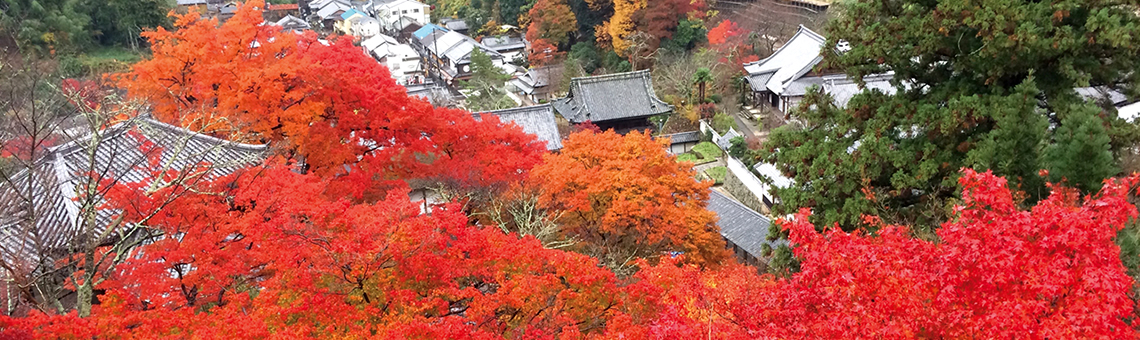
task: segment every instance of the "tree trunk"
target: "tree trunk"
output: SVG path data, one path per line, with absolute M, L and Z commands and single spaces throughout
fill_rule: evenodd
M 698 83 L 699 99 L 699 104 L 703 104 L 705 99 L 705 93 L 706 83 L 703 81 Z
M 91 280 L 87 280 L 82 284 L 77 286 L 77 298 L 76 307 L 79 317 L 85 318 L 90 316 L 94 297 L 94 288 Z
M 91 247 L 85 252 L 84 257 L 82 283 L 76 283 L 76 292 L 77 296 L 76 307 L 79 317 L 86 317 L 90 316 L 95 293 L 94 292 L 94 285 L 95 273 L 98 269 L 94 266 L 95 260 L 95 247 Z

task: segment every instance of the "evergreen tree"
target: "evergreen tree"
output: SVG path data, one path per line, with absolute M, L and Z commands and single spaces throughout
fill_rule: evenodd
M 90 18 L 80 10 L 82 6 L 81 0 L 0 0 L 0 33 L 14 38 L 20 49 L 26 53 L 43 53 L 50 54 L 60 51 L 72 51 L 79 45 L 87 42 L 89 37 L 86 31 Z
M 467 109 L 474 111 L 487 111 L 514 107 L 515 103 L 507 96 L 504 89 L 506 81 L 510 79 L 509 75 L 495 65 L 491 57 L 480 49 L 476 47 L 471 54 L 471 75 L 470 79 L 461 83 L 462 88 L 472 92 L 467 96 Z
M 128 46 L 136 46 L 145 42 L 140 35 L 142 31 L 170 24 L 167 15 L 171 8 L 170 3 L 164 0 L 105 0 L 103 1 L 87 1 L 84 5 L 84 12 L 90 14 L 91 20 L 90 29 L 98 42 L 103 45 L 109 45 L 120 44 Z
M 818 90 L 805 97 L 798 117 L 803 127 L 774 131 L 762 156 L 795 180 L 796 186 L 776 191 L 782 203 L 776 214 L 790 213 L 801 207 L 813 208 L 815 225 L 826 226 L 837 222 L 846 230 L 862 227 L 861 214 L 879 214 L 888 222 L 932 227 L 952 212 L 959 168 L 991 169 L 1010 179 L 1010 186 L 1025 191 L 1031 200 L 1044 191 L 1038 169 L 1056 169 L 1054 176 L 1065 176 L 1087 190 L 1117 170 L 1110 150 L 1101 147 L 1121 148 L 1132 145 L 1135 127 L 1124 124 L 1110 111 L 1098 116 L 1089 113 L 1098 110 L 1073 90 L 1081 86 L 1105 86 L 1117 88 L 1133 98 L 1138 96 L 1140 49 L 1140 22 L 1133 8 L 1105 0 L 1064 0 L 1049 2 L 1018 0 L 943 0 L 918 2 L 899 0 L 858 0 L 843 4 L 844 14 L 829 24 L 827 46 L 845 48 L 824 48 L 826 67 L 842 70 L 854 78 L 893 71 L 896 93 L 868 92 L 855 96 L 841 109 Z M 1091 152 L 1095 155 L 1077 156 L 1079 152 Z
M 1065 118 L 1054 134 L 1054 141 L 1044 152 L 1044 163 L 1049 171 L 1049 177 L 1054 181 L 1065 180 L 1068 185 L 1090 193 L 1100 189 L 1104 179 L 1117 173 L 1118 169 L 1109 148 L 1110 139 L 1103 125 L 1102 119 L 1097 116 L 1098 109 L 1078 106 Z

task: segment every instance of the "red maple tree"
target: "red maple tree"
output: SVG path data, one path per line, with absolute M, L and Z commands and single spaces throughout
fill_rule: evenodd
M 1100 194 L 1082 200 L 1074 190 L 1054 186 L 1054 194 L 1028 211 L 1018 209 L 1002 178 L 967 170 L 962 178 L 963 200 L 955 219 L 941 226 L 938 243 L 914 238 L 904 226 L 883 226 L 875 236 L 832 229 L 821 232 L 807 222 L 807 211 L 784 223 L 803 265 L 789 280 L 758 275 L 753 268 L 732 262 L 712 269 L 686 263 L 681 257 L 663 257 L 656 266 L 641 260 L 642 269 L 625 284 L 588 256 L 543 248 L 537 240 L 466 224 L 467 218 L 452 205 L 422 216 L 399 190 L 376 204 L 321 198 L 327 180 L 272 165 L 220 179 L 215 189 L 178 202 L 152 224 L 171 236 L 144 247 L 117 280 L 103 284 L 107 291 L 89 318 L 40 314 L 20 318 L 0 317 L 0 336 L 13 339 L 50 338 L 153 338 L 157 337 L 298 338 L 412 337 L 417 338 L 747 338 L 766 337 L 796 339 L 835 338 L 1131 338 L 1137 335 L 1128 322 L 1134 313 L 1130 292 L 1132 281 L 1125 273 L 1112 237 L 1136 212 L 1126 195 L 1138 178 L 1108 182 Z
M 407 96 L 404 88 L 396 84 L 386 69 L 358 49 L 350 37 L 333 37 L 327 42 L 318 39 L 315 32 L 295 33 L 262 23 L 259 1 L 240 5 L 235 16 L 219 26 L 216 21 L 199 18 L 196 14 L 176 15 L 175 31 L 161 29 L 144 34 L 152 44 L 153 57 L 133 65 L 131 71 L 117 77 L 130 96 L 151 102 L 156 118 L 229 139 L 272 143 L 279 154 L 303 159 L 309 170 L 326 177 L 335 176 L 341 183 L 336 191 L 360 198 L 379 199 L 385 190 L 399 185 L 400 180 L 414 178 L 441 181 L 464 187 L 500 186 L 515 180 L 540 161 L 544 149 L 534 137 L 491 116 L 477 122 L 468 111 L 432 107 L 428 102 Z

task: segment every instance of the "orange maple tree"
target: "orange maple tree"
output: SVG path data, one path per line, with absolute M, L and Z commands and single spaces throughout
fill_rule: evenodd
M 133 66 L 130 72 L 116 76 L 131 96 L 151 102 L 156 118 L 230 139 L 272 143 L 281 154 L 302 159 L 309 169 L 323 176 L 337 176 L 345 193 L 376 198 L 401 179 L 414 178 L 440 179 L 464 186 L 493 186 L 520 179 L 522 174 L 536 163 L 544 150 L 539 142 L 516 127 L 505 126 L 494 116 L 477 122 L 467 111 L 432 107 L 428 102 L 407 96 L 404 88 L 395 84 L 387 69 L 360 51 L 349 37 L 333 37 L 328 41 L 319 40 L 314 32 L 294 33 L 272 25 L 263 25 L 259 1 L 240 5 L 237 13 L 223 24 L 200 18 L 195 14 L 175 15 L 175 31 L 162 29 L 144 34 L 152 44 L 153 56 Z
M 527 27 L 526 36 L 527 40 L 534 42 L 540 40 L 545 40 L 555 46 L 568 44 L 570 36 L 577 30 L 577 20 L 566 0 L 537 0 L 528 13 L 530 22 Z
M 711 269 L 687 262 L 683 257 L 662 257 L 657 265 L 638 259 L 642 269 L 626 283 L 585 255 L 543 248 L 537 240 L 467 224 L 467 218 L 452 205 L 423 216 L 406 200 L 406 191 L 396 191 L 374 204 L 322 198 L 328 181 L 271 163 L 268 167 L 247 170 L 219 180 L 213 190 L 179 201 L 151 223 L 171 236 L 143 247 L 115 280 L 103 283 L 105 291 L 90 318 L 36 313 L 26 317 L 0 317 L 0 337 L 8 339 L 63 338 L 359 338 L 363 337 L 404 338 L 552 339 L 559 338 L 822 338 L 1133 338 L 1137 333 L 1128 323 L 1134 311 L 1130 293 L 1132 279 L 1125 274 L 1112 238 L 1137 211 L 1126 196 L 1138 178 L 1107 182 L 1100 194 L 1081 200 L 1072 189 L 1054 187 L 1054 194 L 1028 211 L 1018 209 L 1002 178 L 967 170 L 961 180 L 964 198 L 955 219 L 941 226 L 938 243 L 913 238 L 905 227 L 884 225 L 876 236 L 831 229 L 819 233 L 807 220 L 807 210 L 785 223 L 802 269 L 787 280 L 758 275 L 754 268 L 731 262 Z M 162 191 L 155 197 L 112 197 L 112 203 L 128 199 L 135 205 L 161 202 Z
M 533 237 L 519 238 L 492 228 L 471 227 L 457 205 L 440 206 L 427 216 L 407 200 L 407 190 L 395 190 L 374 205 L 324 197 L 329 181 L 310 174 L 303 176 L 276 162 L 264 167 L 248 169 L 217 181 L 208 191 L 166 203 L 163 192 L 144 196 L 127 193 L 110 198 L 118 204 L 142 207 L 153 204 L 169 204 L 149 225 L 169 235 L 139 249 L 136 257 L 122 266 L 117 279 L 101 285 L 106 291 L 91 318 L 37 314 L 28 318 L 0 320 L 0 337 L 29 333 L 37 338 L 152 338 L 161 337 L 258 339 L 265 338 L 464 338 L 538 338 L 596 332 L 618 311 L 619 296 L 607 294 L 618 290 L 616 277 L 588 256 L 543 248 Z M 140 218 L 129 208 L 127 220 Z
M 656 259 L 667 252 L 684 252 L 690 260 L 700 264 L 713 265 L 720 263 L 725 256 L 724 243 L 715 224 L 715 215 L 706 209 L 710 182 L 696 181 L 690 164 L 678 162 L 666 152 L 667 142 L 636 131 L 623 136 L 610 130 L 602 133 L 580 132 L 569 135 L 560 154 L 546 156 L 543 163 L 534 169 L 532 175 L 540 194 L 539 204 L 545 208 L 565 212 L 559 222 L 565 233 L 582 241 L 576 246 L 578 250 L 598 257 L 613 268 L 627 267 L 636 258 Z

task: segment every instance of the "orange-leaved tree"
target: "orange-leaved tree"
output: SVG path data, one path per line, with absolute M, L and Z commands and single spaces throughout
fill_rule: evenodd
M 684 252 L 689 260 L 706 265 L 716 265 L 724 259 L 724 243 L 715 222 L 715 214 L 706 209 L 710 183 L 697 181 L 689 164 L 679 162 L 665 151 L 666 141 L 653 139 L 649 134 L 634 132 L 621 136 L 611 130 L 602 133 L 580 132 L 569 135 L 560 154 L 545 156 L 544 163 L 532 170 L 532 183 L 540 192 L 539 205 L 562 213 L 559 223 L 567 237 L 581 240 L 573 249 L 595 256 L 617 272 L 628 272 L 637 258 L 655 259 L 669 252 Z
M 280 154 L 301 158 L 310 169 L 323 176 L 338 176 L 346 193 L 377 199 L 399 179 L 417 178 L 436 179 L 463 186 L 489 186 L 517 180 L 539 160 L 543 149 L 539 142 L 516 127 L 505 126 L 494 116 L 476 122 L 467 111 L 434 108 L 423 100 L 408 97 L 404 88 L 395 83 L 388 70 L 353 46 L 351 37 L 336 37 L 320 41 L 314 32 L 296 33 L 261 23 L 260 0 L 240 5 L 236 15 L 219 26 L 216 21 L 203 19 L 194 14 L 176 16 L 175 31 L 162 29 L 144 34 L 152 44 L 153 57 L 134 65 L 129 73 L 118 75 L 119 83 L 134 97 L 144 99 L 153 105 L 154 115 L 162 120 L 231 139 L 241 139 L 273 143 Z
M 526 38 L 532 42 L 542 39 L 556 46 L 564 46 L 568 43 L 571 36 L 577 29 L 577 20 L 566 0 L 538 0 L 528 13 L 530 22 L 527 27 Z
M 793 339 L 840 338 L 1134 338 L 1131 278 L 1125 274 L 1113 237 L 1137 212 L 1126 196 L 1138 178 L 1107 182 L 1100 194 L 1082 199 L 1071 189 L 1055 187 L 1052 195 L 1029 210 L 1018 209 L 1003 179 L 969 170 L 962 176 L 963 203 L 938 232 L 939 242 L 916 239 L 906 227 L 883 226 L 877 235 L 829 229 L 819 233 L 803 212 L 784 225 L 803 265 L 789 280 L 757 275 L 754 268 L 731 262 L 713 268 L 685 262 L 684 255 L 663 258 L 655 265 L 638 259 L 641 269 L 626 285 L 588 256 L 544 248 L 537 240 L 470 225 L 452 205 L 421 216 L 401 190 L 374 204 L 324 198 L 325 179 L 298 174 L 273 162 L 268 168 L 240 172 L 217 182 L 217 186 L 174 201 L 148 224 L 170 236 L 146 246 L 122 267 L 117 280 L 102 283 L 105 293 L 89 318 L 34 313 L 24 318 L 0 317 L 0 339 L 64 338 L 392 338 L 746 338 L 767 337 Z M 144 206 L 165 201 L 161 191 L 156 196 L 111 196 L 112 205 Z
M 324 197 L 328 180 L 295 173 L 275 160 L 266 167 L 249 169 L 216 182 L 217 186 L 172 202 L 163 201 L 163 192 L 153 196 L 125 195 L 113 199 L 112 205 L 166 204 L 165 213 L 150 219 L 148 224 L 168 236 L 144 246 L 120 269 L 118 278 L 99 287 L 107 291 L 89 319 L 39 314 L 16 320 L 0 319 L 0 337 L 23 335 L 39 338 L 155 338 L 159 337 L 259 339 L 268 338 L 553 338 L 597 334 L 620 309 L 616 276 L 585 255 L 544 248 L 534 237 L 519 238 L 494 229 L 468 225 L 466 216 L 453 205 L 441 207 L 426 216 L 408 201 L 406 189 L 393 191 L 378 203 L 360 203 Z M 139 218 L 128 210 L 127 222 Z

